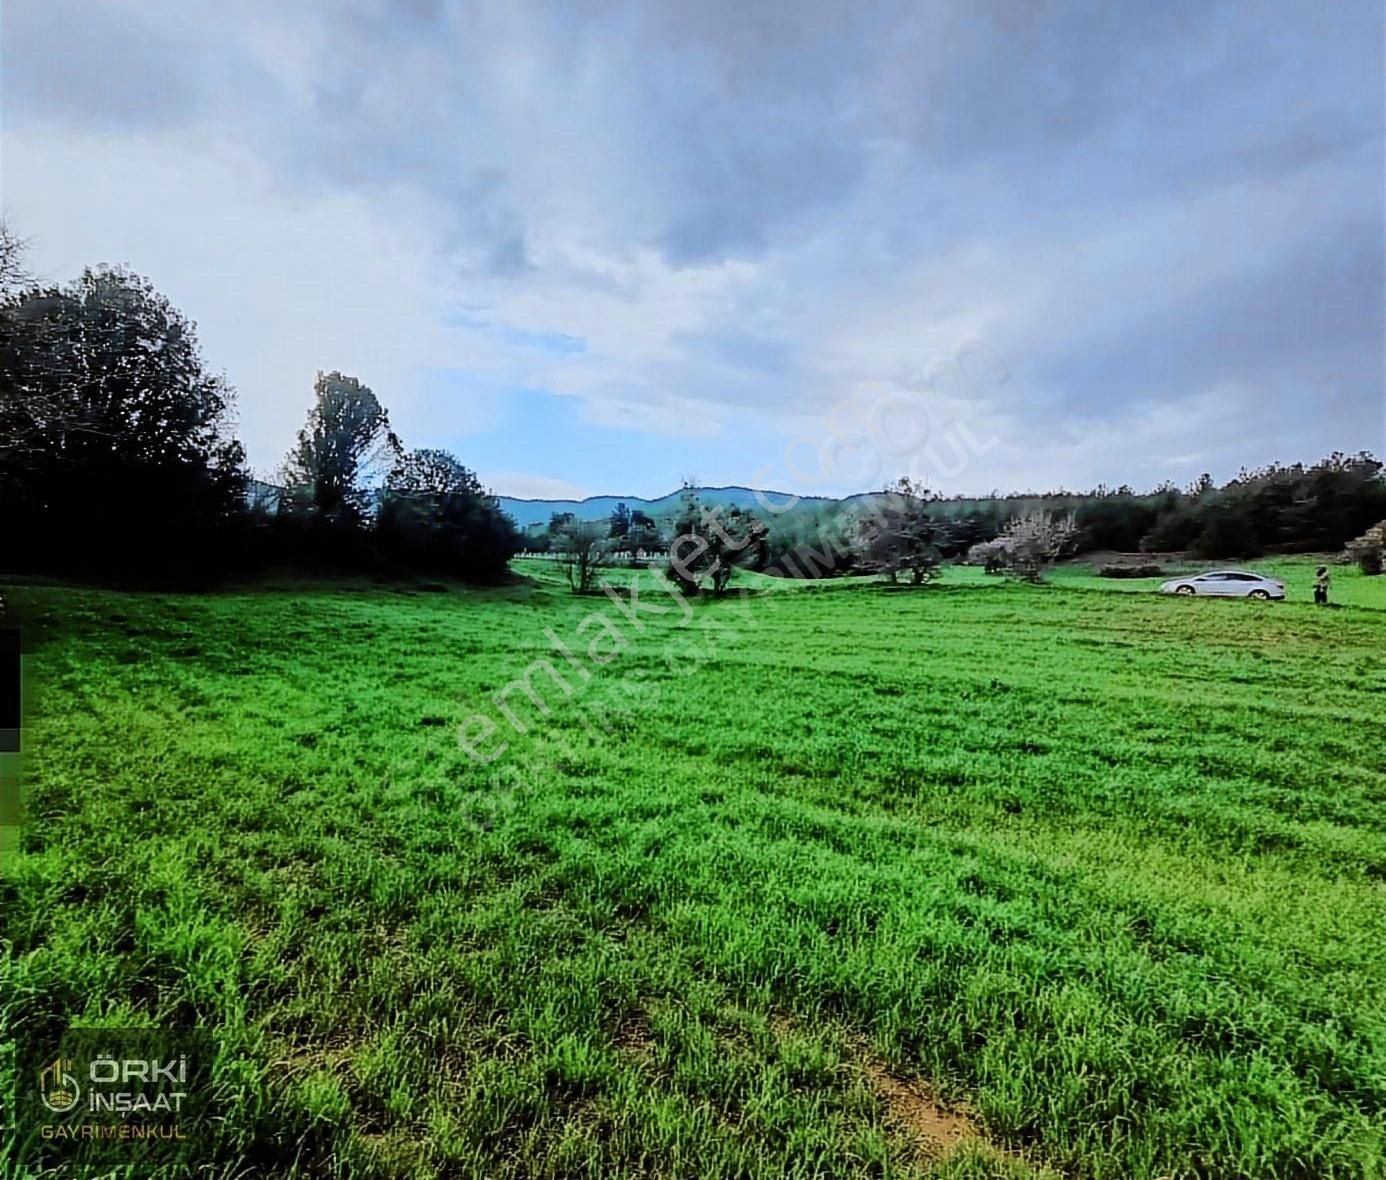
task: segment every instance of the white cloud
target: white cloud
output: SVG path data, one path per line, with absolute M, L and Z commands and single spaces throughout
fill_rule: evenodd
M 478 333 L 440 326 L 439 313 L 447 298 L 427 236 L 433 216 L 406 190 L 391 195 L 395 215 L 387 218 L 375 203 L 351 191 L 302 193 L 278 187 L 254 155 L 222 145 L 204 145 L 190 134 L 47 134 L 24 131 L 6 135 L 5 213 L 31 240 L 30 267 L 46 279 L 66 279 L 94 260 L 130 264 L 195 319 L 209 366 L 226 372 L 239 394 L 240 432 L 254 466 L 268 472 L 285 453 L 311 402 L 315 371 L 336 368 L 359 376 L 381 394 L 405 437 L 423 438 L 442 424 L 422 417 L 440 414 L 422 381 L 430 368 L 448 368 L 507 378 L 513 366 L 505 350 Z M 442 411 L 474 430 L 494 418 L 494 401 L 469 395 L 463 385 Z

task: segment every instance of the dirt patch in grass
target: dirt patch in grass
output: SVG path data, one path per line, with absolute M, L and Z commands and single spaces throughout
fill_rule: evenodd
M 920 1079 L 906 1079 L 893 1074 L 872 1050 L 864 1039 L 849 1037 L 849 1055 L 858 1071 L 886 1108 L 887 1120 L 927 1158 L 936 1159 L 948 1154 L 960 1144 L 968 1143 L 1000 1155 L 1001 1150 L 988 1142 L 975 1118 L 964 1107 L 944 1104 L 929 1084 Z M 771 1016 L 770 1025 L 774 1035 L 780 1042 L 795 1034 L 794 1024 L 785 1013 L 779 1012 Z
M 910 1138 L 924 1155 L 934 1157 L 944 1155 L 957 1145 L 966 1142 L 984 1144 L 984 1138 L 977 1123 L 964 1109 L 945 1106 L 925 1083 L 901 1079 L 892 1074 L 877 1060 L 865 1056 L 860 1063 L 862 1071 L 871 1087 L 884 1102 L 889 1120 Z
M 1010 1150 L 990 1140 L 975 1117 L 965 1106 L 944 1103 L 930 1085 L 922 1079 L 906 1079 L 892 1073 L 862 1040 L 855 1047 L 857 1063 L 866 1081 L 886 1107 L 888 1121 L 914 1148 L 920 1157 L 931 1162 L 955 1161 L 961 1163 L 964 1156 L 971 1162 L 984 1164 L 998 1175 L 1031 1177 L 1035 1180 L 1063 1180 L 1063 1174 L 1042 1161 L 1038 1152 Z
M 642 1009 L 623 1015 L 621 1021 L 612 1034 L 612 1043 L 617 1052 L 641 1060 L 649 1060 L 653 1055 L 656 1044 L 655 1035 L 646 1013 Z

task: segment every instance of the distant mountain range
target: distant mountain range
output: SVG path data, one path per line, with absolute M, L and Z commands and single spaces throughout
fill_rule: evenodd
M 638 509 L 653 517 L 658 517 L 676 507 L 681 492 L 677 490 L 655 500 L 634 496 L 601 495 L 578 500 L 550 499 L 523 499 L 503 496 L 498 497 L 501 508 L 523 528 L 535 525 L 546 525 L 554 513 L 572 512 L 578 520 L 592 520 L 608 518 L 617 505 L 623 503 L 633 511 Z M 709 506 L 716 505 L 753 509 L 759 506 L 756 489 L 734 485 L 725 487 L 700 487 L 696 489 L 702 503 Z M 762 490 L 758 493 L 774 505 L 791 499 L 792 493 Z M 829 497 L 804 496 L 799 498 L 801 504 L 827 504 L 837 502 Z
M 522 529 L 536 525 L 547 525 L 554 513 L 572 512 L 578 520 L 607 519 L 618 504 L 623 503 L 632 511 L 638 509 L 655 518 L 667 513 L 677 505 L 682 490 L 677 490 L 655 499 L 632 496 L 602 495 L 579 500 L 563 499 L 529 499 L 497 496 L 501 509 L 512 517 Z M 702 504 L 755 509 L 761 506 L 757 496 L 763 496 L 772 504 L 781 504 L 792 499 L 792 493 L 773 491 L 758 491 L 742 486 L 700 487 L 696 489 Z M 246 498 L 248 502 L 270 511 L 277 507 L 283 495 L 283 487 L 253 478 L 248 481 Z M 804 504 L 827 504 L 836 502 L 832 497 L 802 496 L 798 502 Z
M 562 499 L 528 499 L 502 496 L 497 497 L 501 509 L 512 517 L 522 529 L 538 525 L 547 525 L 554 513 L 571 512 L 579 520 L 607 519 L 618 504 L 624 503 L 631 511 L 639 509 L 655 519 L 676 507 L 682 489 L 655 499 L 632 496 L 605 495 L 588 497 L 582 500 Z M 724 487 L 700 487 L 696 489 L 701 502 L 708 506 L 740 507 L 754 510 L 761 507 L 758 495 L 777 505 L 792 500 L 792 492 L 760 491 L 746 487 L 733 485 Z M 283 495 L 283 489 L 277 485 L 251 478 L 247 487 L 247 501 L 273 512 Z M 797 499 L 800 504 L 830 504 L 838 501 L 830 497 L 802 496 Z

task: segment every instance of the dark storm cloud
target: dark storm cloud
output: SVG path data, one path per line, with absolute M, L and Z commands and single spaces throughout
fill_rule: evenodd
M 1365 221 L 1349 221 L 1280 249 L 1268 249 L 1260 259 L 1166 307 L 1057 349 L 1035 373 L 1040 385 L 1060 392 L 1048 404 L 1027 406 L 1031 418 L 1117 417 L 1130 402 L 1162 404 L 1174 410 L 1209 387 L 1245 387 L 1248 413 L 1264 417 L 1331 407 L 1364 433 L 1380 423 L 1381 310 L 1386 291 L 1381 255 L 1361 247 L 1378 228 Z

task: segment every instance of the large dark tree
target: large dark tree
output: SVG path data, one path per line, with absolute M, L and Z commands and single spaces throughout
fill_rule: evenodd
M 245 479 L 242 448 L 229 434 L 232 394 L 222 378 L 206 371 L 191 323 L 144 279 L 120 268 L 88 269 L 71 285 L 11 291 L 0 300 L 0 494 L 11 511 L 10 558 L 65 567 L 159 566 L 203 560 L 210 537 L 243 512 Z
M 632 513 L 624 502 L 618 502 L 609 517 L 609 537 L 615 540 L 623 540 L 629 533 L 632 523 Z
M 372 479 L 382 477 L 394 464 L 401 452 L 400 442 L 390 427 L 388 413 L 371 389 L 353 377 L 334 371 L 319 373 L 314 385 L 315 401 L 285 463 L 286 507 L 290 513 L 330 526 L 355 529 L 365 523 L 372 509 Z
M 414 567 L 481 579 L 500 577 L 509 558 L 519 549 L 520 537 L 512 520 L 500 510 L 497 499 L 484 488 L 473 472 L 444 450 L 423 449 L 401 454 L 387 477 L 378 525 L 382 547 L 390 557 Z
M 632 510 L 626 538 L 627 547 L 631 549 L 653 550 L 661 543 L 658 527 L 654 519 L 640 509 Z

